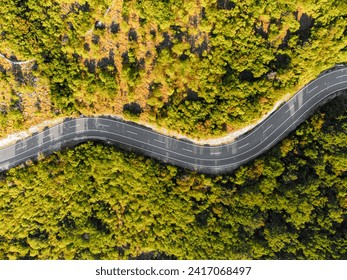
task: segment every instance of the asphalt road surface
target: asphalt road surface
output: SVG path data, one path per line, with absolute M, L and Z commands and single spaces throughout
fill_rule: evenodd
M 4 171 L 28 160 L 38 158 L 40 154 L 48 155 L 64 147 L 73 145 L 90 140 L 102 141 L 109 144 L 114 144 L 126 149 L 139 152 L 164 162 L 203 173 L 218 174 L 231 171 L 253 159 L 267 150 L 281 140 L 299 124 L 305 120 L 317 107 L 347 88 L 347 66 L 340 66 L 322 74 L 315 80 L 308 84 L 298 92 L 288 101 L 251 131 L 231 143 L 218 146 L 204 146 L 162 135 L 142 126 L 120 120 L 103 117 L 87 117 L 72 119 L 67 119 L 62 123 L 47 129 L 0 150 L 0 171 Z

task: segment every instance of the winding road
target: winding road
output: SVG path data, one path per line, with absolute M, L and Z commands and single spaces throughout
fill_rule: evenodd
M 38 158 L 40 154 L 48 155 L 64 147 L 73 145 L 90 140 L 95 140 L 117 145 L 128 150 L 137 151 L 161 161 L 199 172 L 213 174 L 218 174 L 231 171 L 253 159 L 276 144 L 308 117 L 317 107 L 347 89 L 347 66 L 339 66 L 323 73 L 316 79 L 308 84 L 299 91 L 286 103 L 248 133 L 241 136 L 234 142 L 217 146 L 204 146 L 166 136 L 139 125 L 105 117 L 87 117 L 72 119 L 67 119 L 62 123 L 35 134 L 12 145 L 0 150 L 0 171 L 4 171 L 28 160 Z

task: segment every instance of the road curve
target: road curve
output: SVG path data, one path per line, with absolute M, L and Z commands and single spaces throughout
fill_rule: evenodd
M 20 164 L 30 159 L 36 159 L 41 154 L 48 155 L 64 147 L 73 145 L 90 140 L 95 140 L 117 145 L 133 151 L 137 151 L 161 161 L 199 172 L 213 174 L 218 174 L 228 172 L 253 159 L 277 143 L 308 117 L 317 106 L 327 101 L 347 88 L 347 66 L 339 66 L 323 73 L 315 80 L 306 85 L 287 102 L 252 130 L 231 143 L 218 146 L 204 146 L 166 136 L 136 124 L 104 117 L 87 117 L 72 119 L 67 119 L 62 123 L 35 134 L 12 145 L 0 150 L 0 172 Z

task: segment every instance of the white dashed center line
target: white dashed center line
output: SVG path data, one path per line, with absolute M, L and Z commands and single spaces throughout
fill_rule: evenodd
M 272 124 L 264 130 L 264 133 L 272 127 L 273 125 Z
M 249 143 L 246 144 L 241 146 L 238 148 L 241 149 L 249 145 Z
M 134 135 L 138 135 L 138 133 L 130 131 L 127 130 L 127 132 Z
M 343 77 L 347 77 L 347 74 L 344 75 L 338 76 L 337 75 L 336 79 L 343 78 Z
M 166 142 L 162 141 L 156 139 L 153 139 L 153 141 L 158 142 L 162 144 L 166 144 L 164 143 Z
M 317 86 L 313 88 L 307 93 L 309 93 L 313 91 L 319 87 Z
M 294 104 L 290 106 L 285 112 L 286 113 L 291 110 L 294 106 Z

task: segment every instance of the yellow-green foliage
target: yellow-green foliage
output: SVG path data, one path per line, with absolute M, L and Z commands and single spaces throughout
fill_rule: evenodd
M 269 0 L 264 1 L 246 0 L 208 0 L 194 1 L 172 0 L 166 1 L 66 0 L 35 1 L 2 0 L 0 4 L 0 52 L 8 57 L 15 55 L 19 60 L 34 59 L 37 65 L 32 70 L 39 80 L 48 79 L 49 102 L 55 114 L 122 114 L 124 105 L 134 102 L 138 103 L 142 110 L 139 120 L 152 122 L 180 132 L 200 137 L 223 134 L 255 121 L 277 101 L 288 93 L 293 93 L 324 70 L 338 63 L 347 61 L 346 28 L 347 2 L 342 0 L 321 1 L 309 0 L 305 1 Z M 29 116 L 22 112 L 24 125 L 29 121 Z
M 347 146 L 346 99 L 341 98 L 324 109 L 324 114 L 318 114 L 299 127 L 298 131 L 269 152 L 248 165 L 240 168 L 233 174 L 221 176 L 209 176 L 187 172 L 169 165 L 162 165 L 152 160 L 98 144 L 87 143 L 70 150 L 60 152 L 26 168 L 15 168 L 0 177 L 0 259 L 113 259 L 142 258 L 213 259 L 345 259 L 347 244 L 346 228 L 347 194 L 346 173 L 347 169 L 346 152 Z

